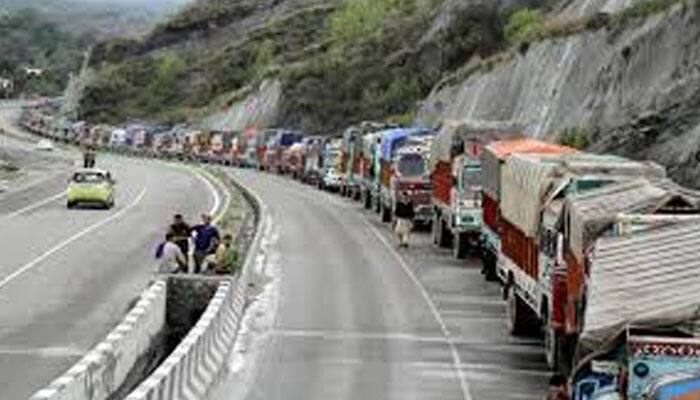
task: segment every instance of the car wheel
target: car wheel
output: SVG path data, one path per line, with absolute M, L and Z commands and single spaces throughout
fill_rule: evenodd
M 75 203 L 71 201 L 68 201 L 67 204 L 66 203 L 68 209 L 73 209 L 75 207 Z

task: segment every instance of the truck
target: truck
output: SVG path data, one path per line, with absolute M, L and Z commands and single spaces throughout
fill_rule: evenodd
M 306 137 L 302 140 L 306 147 L 304 162 L 301 180 L 305 183 L 314 186 L 319 186 L 321 181 L 322 173 L 322 162 L 323 158 L 322 156 L 325 140 L 324 138 L 315 136 Z
M 416 149 L 422 145 L 424 146 L 433 134 L 433 130 L 417 127 L 410 128 L 398 128 L 382 131 L 379 147 L 379 174 L 374 178 L 378 180 L 378 193 L 372 194 L 379 204 L 378 208 L 383 222 L 391 222 L 394 213 L 396 200 L 396 190 L 404 185 L 403 181 L 413 181 L 416 177 L 401 173 L 398 169 L 397 163 L 404 159 L 406 152 L 399 159 L 395 158 L 398 150 L 408 143 Z M 424 183 L 419 183 L 417 187 L 406 188 L 406 191 L 410 191 L 409 195 L 416 205 L 420 197 L 430 188 L 426 188 Z M 424 160 L 423 155 L 417 153 L 419 163 Z M 412 182 L 406 182 L 406 185 L 416 185 Z
M 306 149 L 306 144 L 302 142 L 294 144 L 285 150 L 284 151 L 282 157 L 282 167 L 283 173 L 290 176 L 296 180 L 301 178 L 305 161 Z
M 341 182 L 340 168 L 342 160 L 342 138 L 332 138 L 325 141 L 321 154 L 320 164 L 321 166 L 321 173 L 318 186 L 321 190 L 339 191 Z
M 380 169 L 379 152 L 381 137 L 381 130 L 363 135 L 361 139 L 362 145 L 362 152 L 360 160 L 360 174 L 358 178 L 358 183 L 360 187 L 361 197 L 361 201 L 365 209 L 372 209 L 374 203 L 379 204 L 373 197 L 379 192 L 379 180 L 378 178 Z
M 343 177 L 340 191 L 342 195 L 358 201 L 362 199 L 362 192 L 363 188 L 361 184 L 363 176 L 363 162 L 365 158 L 364 152 L 365 148 L 363 139 L 365 135 L 380 131 L 399 127 L 395 124 L 367 121 L 365 121 L 357 125 L 347 128 L 343 134 L 341 173 Z
M 580 153 L 558 154 L 514 154 L 507 159 L 501 172 L 500 205 L 500 237 L 501 250 L 498 256 L 497 272 L 504 285 L 504 295 L 507 299 L 506 312 L 509 331 L 516 335 L 535 329 L 541 330 L 545 337 L 545 355 L 550 366 L 556 369 L 560 346 L 552 335 L 555 331 L 554 296 L 561 287 L 553 284 L 556 280 L 555 276 L 563 265 L 557 262 L 557 257 L 551 257 L 551 248 L 558 245 L 559 237 L 548 229 L 560 229 L 562 221 L 551 217 L 542 210 L 552 209 L 555 215 L 563 209 L 562 205 L 566 198 L 578 196 L 613 183 L 643 177 L 660 178 L 665 175 L 664 169 L 655 164 L 635 162 L 618 157 Z
M 448 121 L 443 124 L 432 146 L 430 157 L 430 171 L 432 215 L 432 238 L 435 245 L 442 247 L 452 247 L 454 257 L 460 259 L 465 258 L 470 250 L 478 253 L 481 243 L 482 206 L 481 201 L 481 164 L 480 155 L 484 145 L 498 139 L 522 136 L 522 128 L 512 123 L 463 120 L 461 121 Z
M 695 215 L 658 215 L 651 217 L 644 215 L 623 215 L 606 228 L 606 234 L 594 241 L 587 258 L 590 270 L 587 274 L 587 296 L 581 307 L 583 319 L 575 367 L 571 375 L 572 399 L 700 399 L 700 333 L 698 329 L 700 301 L 697 294 L 700 289 L 700 282 L 696 282 L 700 269 L 694 250 L 700 245 L 700 219 Z
M 482 272 L 487 280 L 498 280 L 497 267 L 497 261 L 501 248 L 500 231 L 501 233 L 500 200 L 501 170 L 506 159 L 513 154 L 526 154 L 530 153 L 545 154 L 563 154 L 577 152 L 572 148 L 552 144 L 529 138 L 518 138 L 520 139 L 499 140 L 486 145 L 481 153 L 480 159 L 481 175 L 481 214 L 482 218 L 480 255 L 482 263 Z
M 282 158 L 284 151 L 294 144 L 300 142 L 303 137 L 301 133 L 287 130 L 277 130 L 275 134 L 268 140 L 264 154 L 264 168 L 266 171 L 280 174 L 284 173 Z
M 698 213 L 698 194 L 680 187 L 665 179 L 659 178 L 664 170 L 658 166 L 650 166 L 651 178 L 645 177 L 618 181 L 581 194 L 556 200 L 543 210 L 543 225 L 540 235 L 541 240 L 540 262 L 543 267 L 543 276 L 550 280 L 550 312 L 545 319 L 545 352 L 551 366 L 566 372 L 584 326 L 583 310 L 587 297 L 587 280 L 594 260 L 590 259 L 590 252 L 599 238 L 623 232 L 642 225 L 633 221 L 643 221 L 647 224 L 671 221 Z M 635 214 L 633 219 L 623 216 L 626 214 Z

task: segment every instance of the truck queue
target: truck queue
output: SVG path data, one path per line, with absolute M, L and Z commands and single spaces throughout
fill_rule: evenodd
M 554 373 L 569 377 L 567 390 L 571 399 L 700 399 L 700 261 L 694 251 L 700 247 L 700 193 L 680 186 L 670 180 L 661 165 L 614 156 L 585 153 L 575 149 L 528 138 L 524 129 L 510 122 L 448 121 L 437 129 L 366 122 L 352 126 L 336 137 L 309 136 L 287 129 L 251 129 L 241 132 L 204 131 L 183 127 L 148 127 L 138 124 L 116 127 L 61 123 L 39 110 L 27 110 L 21 122 L 26 129 L 57 141 L 174 159 L 247 167 L 287 176 L 360 202 L 364 208 L 376 211 L 385 223 L 411 215 L 413 224 L 430 227 L 434 245 L 451 249 L 455 258 L 480 257 L 485 280 L 498 282 L 502 286 L 508 328 L 513 335 L 541 334 L 544 339 L 543 354 Z

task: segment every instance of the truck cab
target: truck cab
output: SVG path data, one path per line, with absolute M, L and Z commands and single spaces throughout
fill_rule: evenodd
M 430 199 L 430 179 L 427 170 L 427 156 L 429 153 L 429 140 L 423 138 L 410 141 L 403 147 L 398 150 L 392 161 L 392 166 L 391 170 L 392 174 L 390 183 L 391 191 L 391 206 L 392 214 L 395 212 L 398 199 L 400 194 L 403 193 L 410 199 L 414 206 L 415 216 L 414 223 L 422 225 L 428 225 L 432 219 L 432 209 Z
M 462 241 L 455 246 L 458 259 L 464 257 L 467 248 L 477 248 L 480 242 L 482 219 L 482 204 L 481 175 L 482 171 L 481 164 L 478 160 L 466 155 L 456 157 L 453 166 L 453 176 L 455 181 L 452 190 L 451 196 L 453 224 L 456 240 Z

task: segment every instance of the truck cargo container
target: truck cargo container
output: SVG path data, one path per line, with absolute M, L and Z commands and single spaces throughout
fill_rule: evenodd
M 443 125 L 433 144 L 430 156 L 431 200 L 433 211 L 432 236 L 434 244 L 443 247 L 452 246 L 454 257 L 465 258 L 469 249 L 478 252 L 480 247 L 482 213 L 481 188 L 481 164 L 480 155 L 484 146 L 492 141 L 523 136 L 522 128 L 509 122 L 464 121 L 449 121 Z
M 348 128 L 343 134 L 341 173 L 343 177 L 340 190 L 342 195 L 358 200 L 362 200 L 363 180 L 363 164 L 367 158 L 364 154 L 365 148 L 363 139 L 366 135 L 378 132 L 384 130 L 398 128 L 397 125 L 378 122 L 365 121 L 357 125 Z

